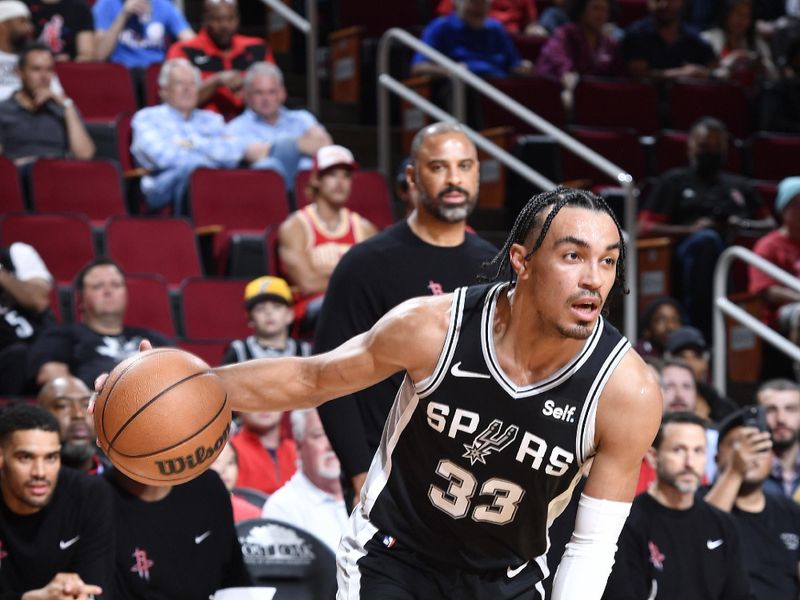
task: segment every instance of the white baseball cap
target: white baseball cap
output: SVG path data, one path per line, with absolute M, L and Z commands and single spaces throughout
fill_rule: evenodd
M 321 172 L 336 166 L 345 166 L 355 170 L 359 167 L 351 151 L 340 145 L 330 145 L 322 147 L 315 154 L 313 171 L 317 172 Z
M 0 0 L 0 22 L 4 22 L 11 19 L 21 17 L 31 17 L 31 14 L 26 4 L 19 0 Z

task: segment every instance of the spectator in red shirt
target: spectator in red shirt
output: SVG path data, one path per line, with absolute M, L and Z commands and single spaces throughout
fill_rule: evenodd
M 512 34 L 543 35 L 548 35 L 538 24 L 538 12 L 534 0 L 492 0 L 489 11 L 488 16 L 501 22 L 507 32 Z M 453 0 L 440 0 L 436 10 L 439 16 L 447 15 L 453 12 L 455 7 Z
M 230 440 L 238 455 L 239 471 L 235 486 L 255 489 L 270 494 L 280 488 L 295 473 L 297 465 L 297 454 L 295 442 L 291 438 L 282 437 L 281 412 L 256 412 L 240 414 L 242 429 Z
M 201 70 L 202 82 L 198 95 L 198 106 L 221 114 L 228 120 L 239 114 L 245 105 L 242 94 L 243 82 L 243 73 L 251 64 L 264 61 L 274 63 L 272 51 L 263 39 L 236 34 L 239 24 L 239 11 L 236 0 L 205 0 L 202 27 L 195 37 L 187 41 L 177 42 L 171 46 L 166 59 L 185 58 Z
M 788 177 L 780 183 L 775 203 L 775 210 L 782 222 L 782 226 L 759 239 L 753 248 L 755 253 L 796 277 L 800 277 L 800 177 Z M 765 305 L 763 320 L 789 337 L 796 343 L 800 342 L 800 293 L 778 282 L 765 273 L 751 266 L 749 270 L 749 291 L 760 295 Z

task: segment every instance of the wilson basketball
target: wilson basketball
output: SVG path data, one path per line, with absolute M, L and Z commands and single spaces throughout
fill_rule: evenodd
M 231 410 L 222 383 L 205 362 L 190 353 L 175 348 L 157 348 L 140 353 L 121 362 L 111 373 L 98 395 L 95 406 L 94 417 L 99 444 L 116 468 L 131 478 L 148 485 L 161 486 L 177 484 L 191 480 L 209 467 L 227 441 L 231 419 Z

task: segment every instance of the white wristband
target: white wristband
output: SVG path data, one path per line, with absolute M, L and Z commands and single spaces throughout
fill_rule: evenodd
M 67 108 L 75 106 L 74 105 L 74 101 L 70 98 L 65 98 L 62 102 L 63 108 L 67 109 Z

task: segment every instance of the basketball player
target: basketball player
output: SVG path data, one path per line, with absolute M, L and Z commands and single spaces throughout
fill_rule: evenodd
M 567 503 L 586 459 L 594 458 L 580 501 L 574 531 L 554 579 L 554 599 L 600 599 L 613 563 L 616 542 L 630 508 L 642 458 L 658 429 L 662 402 L 657 382 L 626 339 L 600 316 L 615 283 L 623 283 L 625 250 L 619 227 L 604 200 L 588 192 L 561 188 L 530 199 L 493 264 L 498 275 L 510 264 L 514 280 L 460 289 L 452 294 L 408 300 L 390 311 L 369 330 L 330 352 L 307 358 L 286 358 L 251 361 L 217 369 L 237 410 L 282 410 L 315 405 L 375 383 L 400 370 L 406 373 L 355 511 L 338 550 L 339 599 L 472 598 L 490 600 L 543 597 L 549 526 Z

